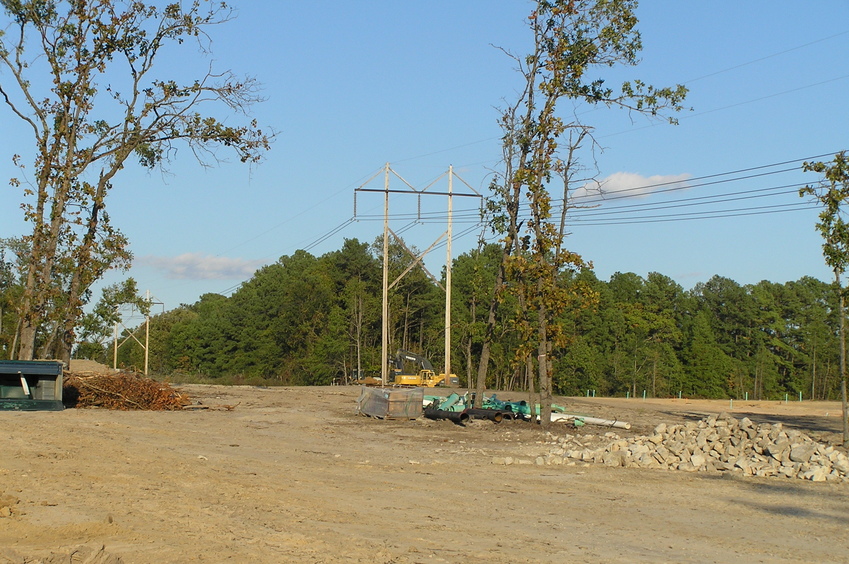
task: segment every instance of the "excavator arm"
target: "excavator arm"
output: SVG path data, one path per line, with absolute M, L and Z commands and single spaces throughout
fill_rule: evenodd
M 420 370 L 429 370 L 433 371 L 433 365 L 427 358 L 405 350 L 398 350 L 395 359 L 395 365 L 398 370 L 403 370 L 403 365 L 405 361 L 414 362 Z

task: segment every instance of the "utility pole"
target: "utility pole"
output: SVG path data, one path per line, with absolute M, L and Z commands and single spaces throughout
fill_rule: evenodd
M 145 334 L 144 357 L 144 373 L 146 377 L 148 375 L 149 357 L 149 341 L 150 315 L 148 310 L 145 316 Z M 149 289 L 146 292 L 146 297 L 145 301 L 149 304 L 151 303 L 151 295 Z
M 117 370 L 117 359 L 118 349 L 125 344 L 128 340 L 132 339 L 142 347 L 144 352 L 144 373 L 146 377 L 149 373 L 149 344 L 150 322 L 150 309 L 153 304 L 160 305 L 164 305 L 162 302 L 154 301 L 148 289 L 145 295 L 145 302 L 147 305 L 147 311 L 145 315 L 144 327 L 145 331 L 145 340 L 143 345 L 135 334 L 138 329 L 133 330 L 129 330 L 120 319 L 115 322 L 113 330 L 113 370 Z M 119 343 L 119 325 L 128 331 L 128 335 L 124 340 Z M 122 305 L 127 304 L 120 304 L 116 307 L 116 311 L 120 310 Z
M 451 276 L 452 270 L 453 196 L 453 165 L 450 165 L 448 175 L 448 203 L 446 257 L 446 280 L 445 289 L 446 293 L 445 312 L 445 360 L 444 373 L 447 381 L 449 381 L 451 374 L 451 298 L 452 280 Z
M 384 386 L 388 384 L 388 351 L 389 325 L 388 287 L 388 275 L 389 255 L 388 251 L 389 243 L 389 181 L 390 167 L 388 161 L 385 166 L 384 179 L 384 218 L 383 241 L 383 262 L 382 285 L 382 343 L 381 354 L 382 358 L 381 369 L 381 382 Z
M 445 372 L 446 378 L 450 377 L 451 317 L 451 287 L 453 220 L 453 196 L 483 197 L 479 193 L 453 171 L 453 166 L 449 166 L 449 170 L 420 191 L 398 175 L 387 162 L 383 169 L 384 181 L 382 189 L 365 187 L 381 173 L 375 174 L 355 190 L 354 214 L 356 218 L 356 192 L 384 192 L 383 251 L 382 342 L 381 378 L 384 385 L 389 383 L 389 368 L 388 363 L 390 330 L 389 317 L 389 292 L 413 267 L 418 266 L 440 287 L 446 292 L 445 331 Z M 389 222 L 389 192 L 406 194 L 415 193 L 420 199 L 422 195 L 440 195 L 448 197 L 448 228 L 426 250 L 418 255 L 405 246 L 401 238 L 391 230 Z M 444 288 L 440 282 L 423 264 L 423 257 L 446 237 L 446 284 Z M 414 260 L 393 282 L 389 283 L 389 244 L 390 234 Z M 448 174 L 448 192 L 431 192 L 427 190 Z M 454 193 L 453 182 L 455 177 L 468 187 L 473 193 Z M 397 177 L 408 188 L 399 190 L 390 189 L 390 175 Z

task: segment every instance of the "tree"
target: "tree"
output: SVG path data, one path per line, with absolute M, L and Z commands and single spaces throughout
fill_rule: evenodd
M 327 263 L 329 273 L 335 285 L 335 294 L 340 298 L 332 315 L 337 319 L 334 324 L 348 341 L 344 348 L 353 353 L 349 355 L 335 353 L 335 362 L 340 366 L 343 376 L 342 381 L 348 384 L 348 376 L 354 374 L 356 379 L 364 376 L 364 365 L 370 365 L 372 372 L 380 362 L 380 354 L 375 355 L 374 347 L 367 347 L 367 341 L 375 342 L 373 336 L 379 335 L 380 327 L 379 316 L 381 309 L 377 295 L 379 291 L 380 265 L 375 257 L 371 254 L 367 243 L 361 243 L 356 239 L 345 239 L 341 250 L 329 253 L 321 258 Z M 337 334 L 337 339 L 341 341 L 341 336 Z
M 712 329 L 709 319 L 710 313 L 703 310 L 696 314 L 693 324 L 687 352 L 687 364 L 685 370 L 689 377 L 685 391 L 699 397 L 712 398 L 725 396 L 728 375 L 733 371 L 734 360 L 725 353 L 719 345 Z
M 91 312 L 84 315 L 80 321 L 80 344 L 75 354 L 77 358 L 85 358 L 104 362 L 109 359 L 107 341 L 112 338 L 115 324 L 120 321 L 119 306 L 126 304 L 138 309 L 143 315 L 148 315 L 150 311 L 150 304 L 144 297 L 139 294 L 136 282 L 132 277 L 122 282 L 110 285 L 103 289 L 101 297 Z
M 524 88 L 515 103 L 504 111 L 501 118 L 505 170 L 499 181 L 494 182 L 495 197 L 492 208 L 505 211 L 494 223 L 504 235 L 502 267 L 488 321 L 487 338 L 491 339 L 494 321 L 493 308 L 505 286 L 519 295 L 522 311 L 517 323 L 525 343 L 516 354 L 531 367 L 534 350 L 541 395 L 541 419 L 544 429 L 549 425 L 552 386 L 551 377 L 553 353 L 562 343 L 563 333 L 553 321 L 573 300 L 593 299 L 568 292 L 556 282 L 565 270 L 579 271 L 587 266 L 580 256 L 564 248 L 568 192 L 575 188 L 575 174 L 580 168 L 576 152 L 591 136 L 591 128 L 574 117 L 567 123 L 558 112 L 558 102 L 563 99 L 586 104 L 625 108 L 633 112 L 656 115 L 665 108 L 679 110 L 686 92 L 684 86 L 658 89 L 639 81 L 625 82 L 619 91 L 607 87 L 602 77 L 588 77 L 589 73 L 617 65 L 632 66 L 637 64 L 641 44 L 636 25 L 636 0 L 538 0 L 528 20 L 533 37 L 533 52 L 524 58 L 514 57 L 524 81 Z M 560 216 L 555 213 L 549 186 L 555 176 L 562 182 L 563 196 Z M 485 347 L 478 375 L 478 391 L 485 378 L 488 352 Z
M 800 196 L 811 195 L 823 206 L 816 227 L 824 239 L 823 252 L 826 264 L 832 269 L 839 294 L 839 304 L 838 309 L 839 323 L 841 391 L 843 414 L 843 438 L 845 446 L 849 446 L 849 407 L 847 403 L 846 338 L 845 321 L 845 303 L 846 290 L 842 287 L 841 278 L 849 265 L 849 226 L 845 218 L 846 211 L 844 207 L 849 201 L 849 161 L 845 150 L 836 154 L 832 163 L 816 162 L 803 162 L 803 170 L 807 172 L 817 172 L 824 176 L 819 185 L 808 185 L 800 190 Z
M 201 108 L 245 115 L 253 103 L 258 101 L 256 81 L 210 70 L 184 82 L 155 75 L 160 60 L 174 48 L 185 48 L 195 41 L 202 52 L 207 52 L 209 27 L 228 21 L 233 14 L 226 4 L 192 0 L 185 9 L 180 2 L 161 7 L 141 1 L 97 0 L 0 0 L 8 24 L 0 35 L 0 67 L 9 73 L 0 80 L 0 99 L 32 134 L 33 149 L 32 173 L 28 176 L 21 157 L 13 158 L 24 176 L 10 180 L 13 186 L 24 186 L 26 220 L 32 224 L 32 233 L 25 239 L 31 251 L 24 279 L 24 290 L 19 305 L 20 335 L 17 359 L 31 359 L 36 350 L 39 327 L 52 322 L 57 329 L 51 350 L 41 349 L 67 361 L 90 286 L 109 269 L 127 267 L 131 258 L 125 237 L 110 222 L 105 203 L 117 174 L 134 156 L 144 168 L 164 167 L 175 157 L 178 144 L 185 143 L 204 166 L 216 161 L 218 147 L 231 149 L 242 162 L 258 162 L 271 139 L 250 119 L 243 125 L 229 125 L 210 114 L 201 113 Z
M 837 308 L 831 302 L 837 299 L 836 292 L 826 283 L 812 277 L 806 276 L 796 282 L 789 282 L 785 284 L 795 297 L 788 313 L 788 325 L 793 328 L 793 345 L 799 352 L 803 363 L 798 367 L 810 378 L 811 399 L 826 399 L 829 391 L 827 386 L 828 368 L 832 356 L 831 351 L 837 352 L 839 348 L 831 328 L 840 324 L 831 322 L 828 316 L 837 314 Z
M 494 277 L 500 257 L 498 245 L 488 244 L 458 256 L 453 262 L 453 275 L 452 318 L 460 330 L 461 338 L 458 351 L 460 357 L 465 359 L 465 381 L 470 389 L 473 385 L 473 359 L 480 354 L 481 340 L 485 325 L 479 310 L 486 304 L 490 303 Z

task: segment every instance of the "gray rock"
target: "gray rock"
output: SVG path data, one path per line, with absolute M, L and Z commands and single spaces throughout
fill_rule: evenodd
M 789 441 L 784 440 L 766 445 L 765 451 L 772 457 L 775 459 L 780 460 L 782 459 L 782 455 L 785 451 L 789 451 L 790 445 Z
M 801 475 L 802 478 L 813 481 L 818 482 L 826 481 L 826 477 L 830 472 L 823 467 L 819 466 L 811 469 Z
M 816 449 L 813 444 L 807 444 L 806 443 L 793 445 L 791 448 L 789 457 L 791 461 L 795 462 L 804 463 L 810 461 Z
M 690 462 L 695 468 L 700 468 L 706 465 L 707 460 L 703 454 L 693 454 L 690 458 Z
M 625 461 L 624 453 L 621 451 L 611 451 L 605 453 L 602 457 L 602 461 L 606 466 L 617 467 L 623 466 Z

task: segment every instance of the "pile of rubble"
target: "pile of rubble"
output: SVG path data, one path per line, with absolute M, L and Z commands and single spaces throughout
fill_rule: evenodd
M 117 410 L 181 410 L 192 402 L 187 396 L 178 392 L 165 383 L 151 379 L 139 374 L 122 372 L 111 374 L 81 375 L 65 373 L 63 384 L 63 403 L 68 407 L 98 407 Z
M 849 456 L 834 447 L 819 443 L 800 431 L 784 428 L 781 423 L 769 424 L 756 424 L 747 418 L 739 420 L 727 413 L 680 425 L 658 425 L 650 436 L 622 438 L 611 432 L 605 434 L 605 444 L 595 447 L 587 447 L 587 441 L 575 436 L 548 437 L 555 444 L 545 461 L 552 462 L 554 457 L 563 457 L 559 462 L 579 461 L 601 463 L 610 466 L 649 468 L 689 471 L 723 471 L 740 472 L 748 476 L 797 478 L 815 481 L 836 481 L 849 482 Z

